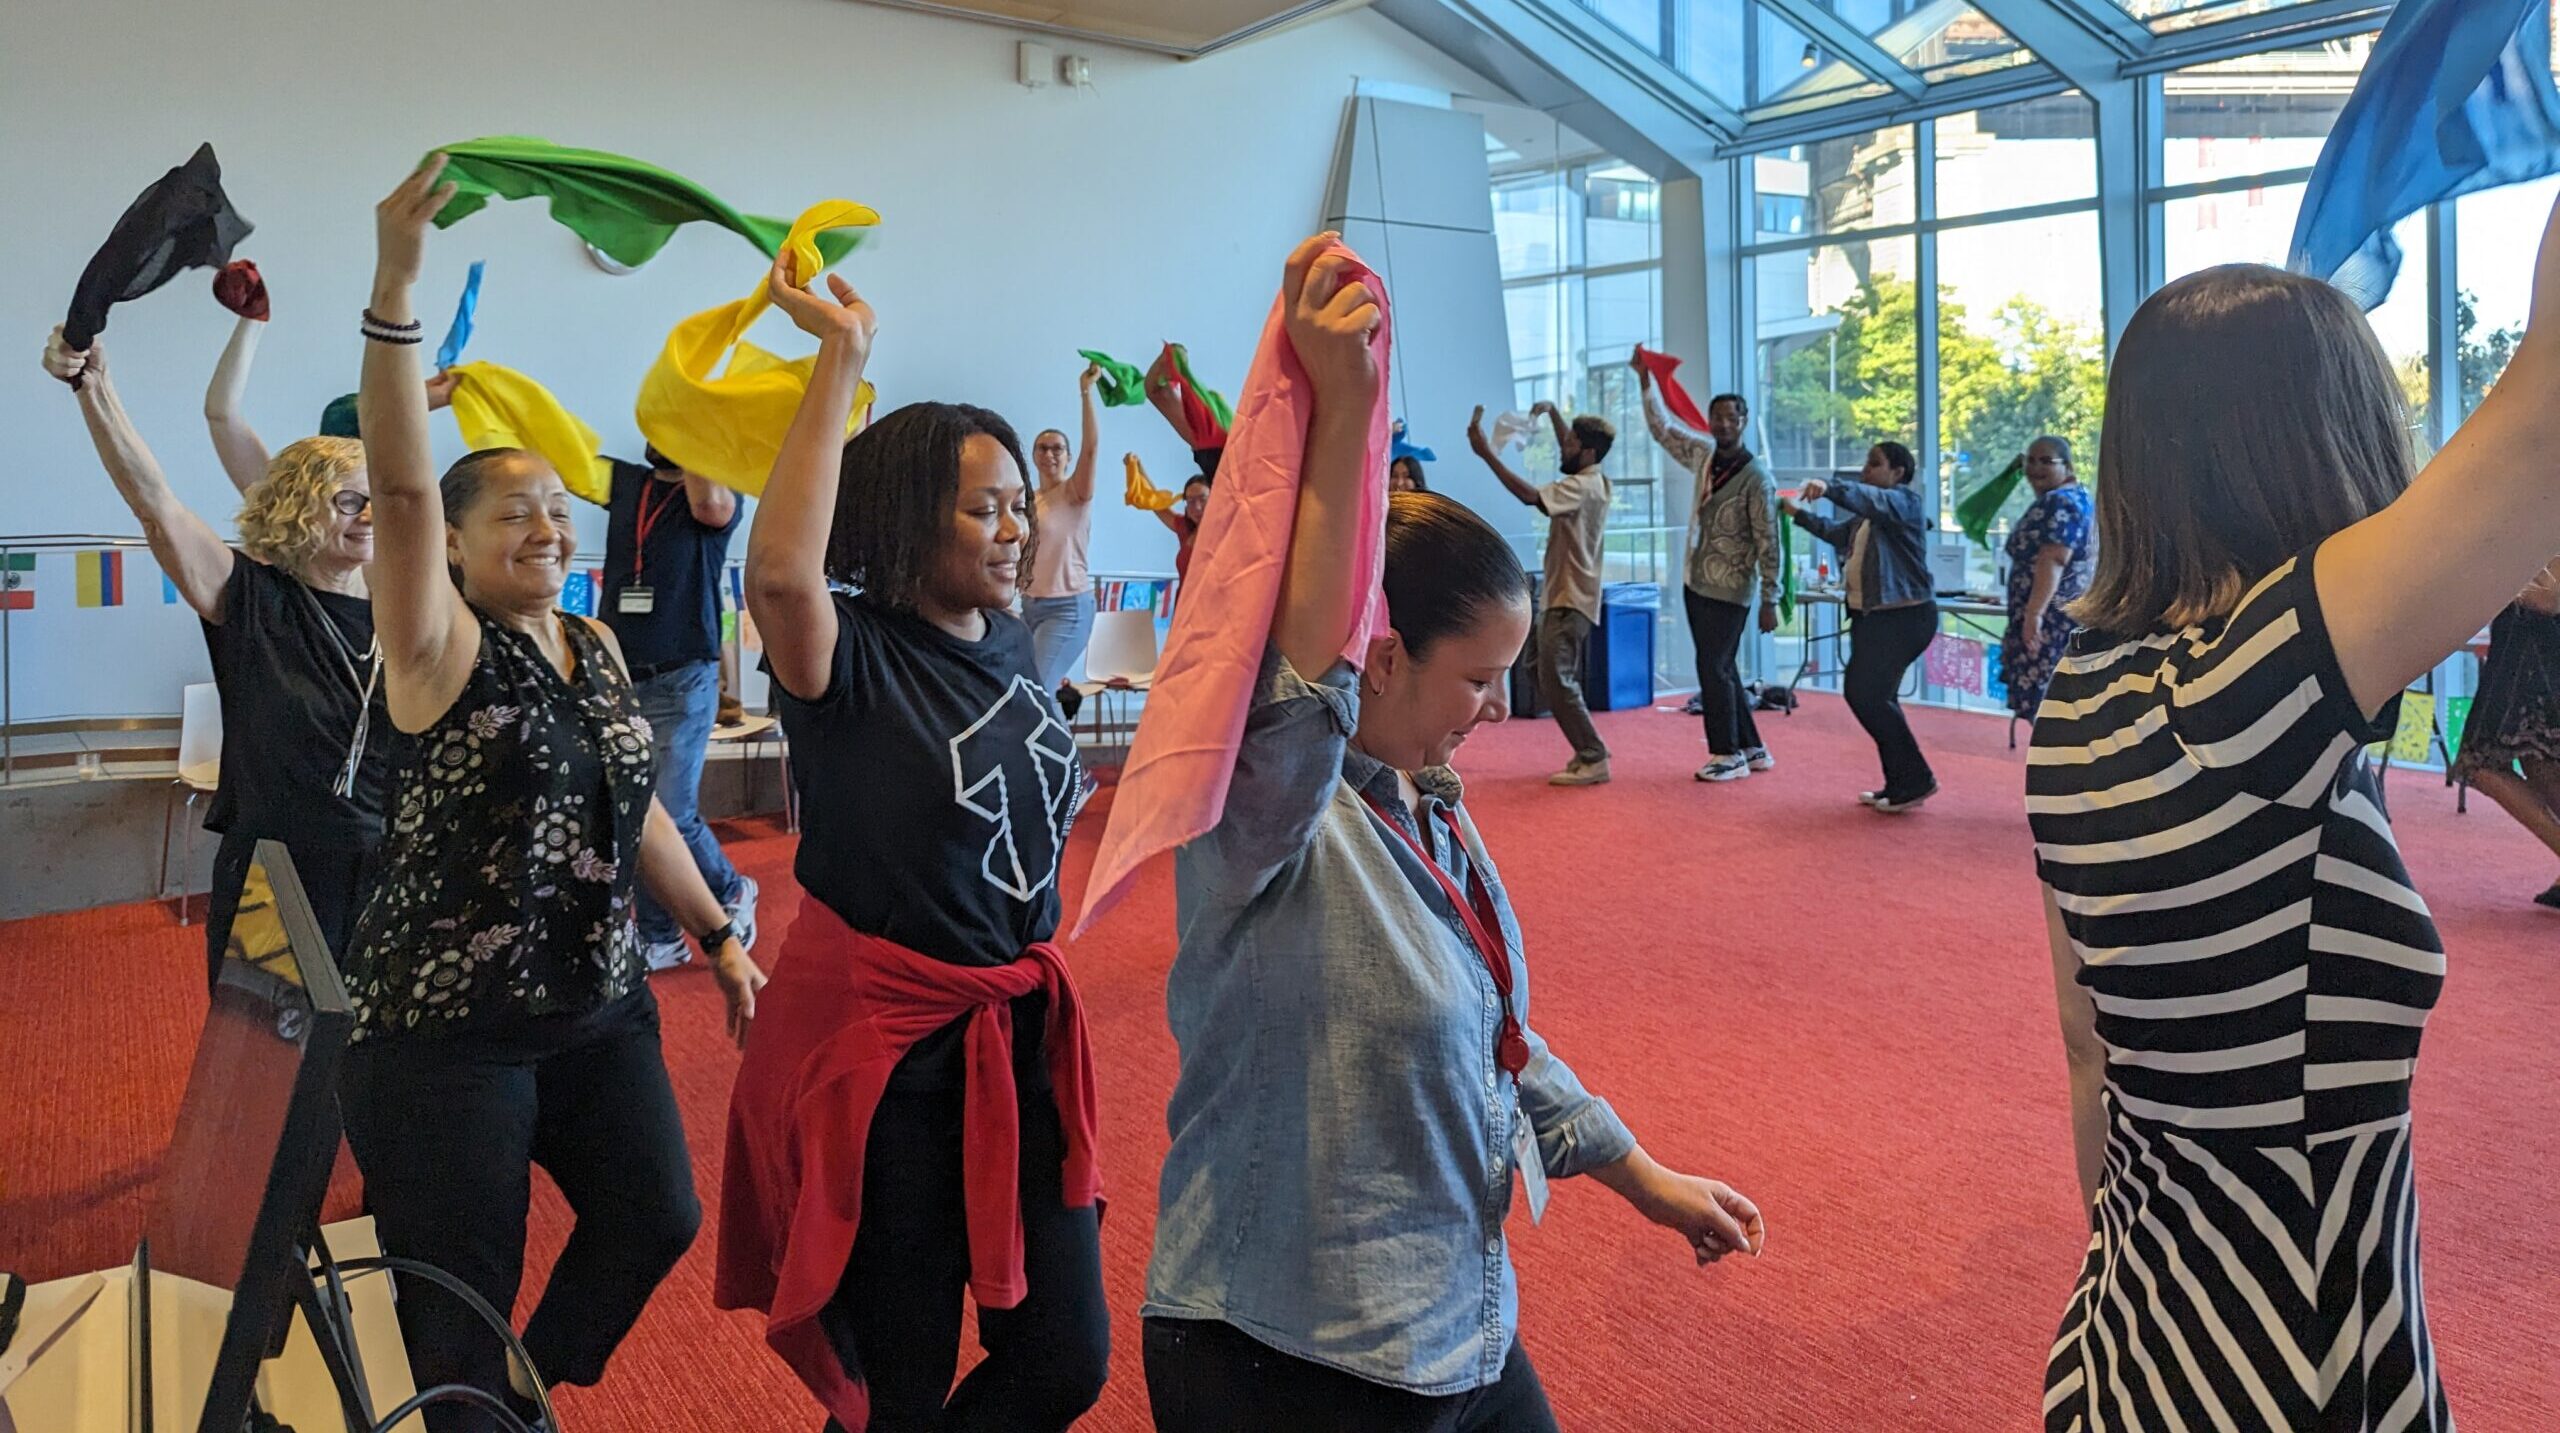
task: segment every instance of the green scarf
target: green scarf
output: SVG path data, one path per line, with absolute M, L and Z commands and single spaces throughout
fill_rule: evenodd
M 1079 350 L 1079 355 L 1101 370 L 1096 387 L 1105 407 L 1115 408 L 1137 406 L 1147 402 L 1143 371 L 1132 365 L 1124 363 L 1096 350 Z
M 776 256 L 792 225 L 787 220 L 743 214 L 690 180 L 641 161 L 600 151 L 571 148 L 538 138 L 496 135 L 441 147 L 437 152 L 449 157 L 444 178 L 458 187 L 455 196 L 434 219 L 438 228 L 447 228 L 485 207 L 492 197 L 511 199 L 548 197 L 552 217 L 616 263 L 640 267 L 661 250 L 681 224 L 707 221 L 741 235 L 770 257 Z M 818 235 L 819 251 L 830 266 L 855 247 L 858 235 L 848 229 Z
M 1992 524 L 2015 493 L 2024 476 L 2023 458 L 2014 460 L 1997 474 L 1977 486 L 1957 501 L 1956 514 L 1961 530 L 1977 545 L 1989 548 L 1988 532 Z
M 1186 349 L 1181 344 L 1173 344 L 1171 348 L 1175 365 L 1185 385 L 1206 404 L 1217 420 L 1221 428 L 1232 429 L 1234 421 L 1233 411 L 1226 397 L 1197 380 L 1190 366 Z

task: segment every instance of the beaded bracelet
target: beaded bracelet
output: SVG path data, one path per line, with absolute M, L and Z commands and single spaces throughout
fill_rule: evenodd
M 371 341 L 404 346 L 420 344 L 423 337 L 423 324 L 415 320 L 405 324 L 394 324 L 379 318 L 368 309 L 363 312 L 361 330 L 364 337 Z

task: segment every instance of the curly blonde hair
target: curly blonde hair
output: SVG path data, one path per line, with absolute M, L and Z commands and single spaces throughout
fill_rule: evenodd
M 237 520 L 243 547 L 252 557 L 298 575 L 328 541 L 334 516 L 330 504 L 346 477 L 364 471 L 364 450 L 358 439 L 311 436 L 289 444 L 274 456 L 264 476 L 247 490 Z

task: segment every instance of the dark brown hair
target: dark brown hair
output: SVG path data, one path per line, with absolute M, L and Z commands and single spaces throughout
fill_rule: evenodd
M 2100 542 L 2093 584 L 2072 615 L 2097 631 L 2127 636 L 2183 628 L 2227 615 L 2255 582 L 2303 550 L 2390 504 L 2409 484 L 2413 465 L 2405 399 L 2377 338 L 2354 303 L 2327 283 L 2258 264 L 2204 269 L 2161 289 L 2136 311 L 2119 346 L 2108 384 L 2096 495 Z
M 1447 495 L 1420 491 L 1390 494 L 1385 529 L 1383 584 L 1391 626 L 1417 661 L 1438 641 L 1466 629 L 1489 607 L 1527 603 L 1529 592 L 1525 569 L 1507 541 L 1480 515 Z
M 1874 449 L 1883 455 L 1889 468 L 1898 469 L 1903 475 L 1903 481 L 1906 485 L 1916 477 L 1917 465 L 1915 456 L 1910 448 L 1896 440 L 1884 440 L 1873 445 Z
M 1571 429 L 1588 466 L 1596 466 L 1603 461 L 1614 446 L 1616 435 L 1614 424 L 1604 417 L 1593 414 L 1582 414 L 1572 420 Z
M 992 437 L 1010 456 L 1019 474 L 1030 473 L 1016 432 L 999 414 L 973 405 L 921 402 L 904 406 L 873 423 L 844 445 L 826 559 L 826 575 L 890 607 L 911 611 L 918 604 L 942 548 L 951 539 L 964 447 L 972 436 Z M 1028 508 L 1020 564 L 1028 572 L 1037 533 Z

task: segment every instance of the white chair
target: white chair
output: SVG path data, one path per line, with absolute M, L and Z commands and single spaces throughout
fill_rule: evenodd
M 1094 734 L 1099 744 L 1114 725 L 1105 718 L 1105 704 L 1092 698 L 1118 693 L 1117 707 L 1122 725 L 1130 724 L 1130 694 L 1148 689 L 1158 662 L 1155 613 L 1149 609 L 1108 611 L 1099 614 L 1084 660 L 1089 680 L 1075 685 L 1094 706 Z
M 192 874 L 192 835 L 197 826 L 192 813 L 199 797 L 212 794 L 219 786 L 223 731 L 218 689 L 213 683 L 187 685 L 183 693 L 177 774 L 164 800 L 163 863 L 155 897 L 165 895 L 168 886 L 169 838 L 178 789 L 185 788 L 188 819 L 183 838 L 185 849 L 179 905 L 182 926 L 189 924 L 188 893 L 182 885 Z

